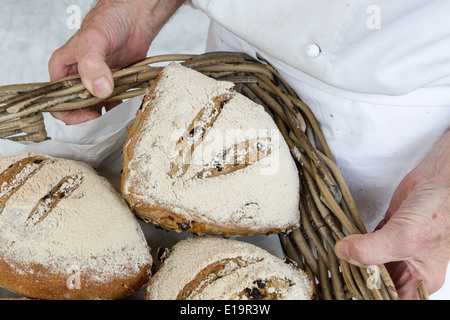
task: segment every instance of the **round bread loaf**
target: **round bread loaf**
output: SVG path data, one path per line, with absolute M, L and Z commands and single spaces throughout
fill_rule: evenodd
M 178 243 L 164 255 L 159 269 L 149 282 L 146 292 L 146 300 L 288 300 L 309 300 L 314 297 L 312 283 L 308 276 L 291 262 L 288 263 L 257 246 L 246 242 L 235 240 L 212 237 L 197 237 L 183 240 Z
M 234 83 L 218 81 L 192 69 L 172 63 L 165 67 L 145 96 L 135 122 L 129 128 L 129 134 L 123 148 L 124 160 L 122 178 L 122 194 L 134 212 L 146 221 L 167 229 L 202 234 L 233 235 L 252 235 L 284 232 L 299 225 L 299 198 L 300 186 L 297 168 L 287 145 L 274 121 L 264 108 L 234 90 Z
M 25 297 L 40 299 L 117 299 L 128 295 L 142 288 L 151 276 L 152 258 L 147 243 L 138 221 L 116 189 L 104 178 L 99 176 L 93 168 L 84 163 L 32 153 L 23 153 L 16 156 L 0 158 L 0 286 Z

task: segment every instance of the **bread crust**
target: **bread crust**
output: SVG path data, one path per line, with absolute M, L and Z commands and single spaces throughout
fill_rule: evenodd
M 139 273 L 129 272 L 132 276 L 112 278 L 106 282 L 93 280 L 91 276 L 99 271 L 93 270 L 89 270 L 80 275 L 79 281 L 80 287 L 71 282 L 70 273 L 54 273 L 47 267 L 36 264 L 30 264 L 24 265 L 19 263 L 9 264 L 0 258 L 0 286 L 26 298 L 46 300 L 115 300 L 129 295 L 141 289 L 148 281 L 150 277 L 149 270 L 150 266 L 141 266 Z M 33 270 L 33 272 L 19 272 L 16 270 Z
M 204 235 L 208 234 L 228 236 L 249 236 L 265 234 L 266 235 L 287 232 L 292 229 L 295 225 L 290 225 L 285 228 L 263 228 L 259 227 L 249 228 L 243 227 L 238 224 L 231 223 L 227 224 L 223 223 L 219 224 L 215 221 L 209 222 L 201 218 L 198 213 L 185 209 L 185 212 L 189 211 L 189 215 L 193 219 L 187 219 L 182 215 L 161 204 L 157 206 L 150 205 L 130 193 L 126 198 L 130 205 L 130 209 L 141 219 L 146 222 L 167 230 L 171 230 L 179 233 L 183 232 L 187 232 L 198 235 Z

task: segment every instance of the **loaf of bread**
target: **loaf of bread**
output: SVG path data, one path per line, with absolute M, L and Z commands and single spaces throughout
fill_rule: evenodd
M 300 183 L 297 168 L 286 143 L 272 118 L 263 107 L 234 90 L 234 83 L 218 81 L 199 72 L 171 62 L 160 74 L 145 96 L 135 121 L 129 128 L 128 137 L 123 148 L 124 161 L 122 179 L 122 193 L 131 208 L 140 218 L 166 229 L 200 234 L 233 235 L 237 236 L 285 232 L 299 225 L 299 212 L 298 208 Z
M 25 297 L 39 299 L 118 299 L 141 289 L 147 282 L 151 275 L 152 257 L 142 230 L 135 216 L 130 210 L 118 191 L 104 178 L 99 176 L 93 168 L 84 163 L 32 153 L 22 153 L 16 156 L 0 158 L 0 286 Z
M 312 283 L 308 276 L 291 262 L 288 263 L 257 246 L 246 242 L 215 237 L 195 237 L 180 241 L 172 248 L 161 254 L 162 260 L 160 267 L 148 284 L 145 299 L 150 300 L 304 300 L 311 300 L 314 296 Z

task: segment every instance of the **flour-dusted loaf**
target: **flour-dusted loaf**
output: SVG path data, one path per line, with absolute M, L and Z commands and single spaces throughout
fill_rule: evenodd
M 242 241 L 207 236 L 189 238 L 181 241 L 161 255 L 163 258 L 160 267 L 148 284 L 145 299 L 150 300 L 304 300 L 310 300 L 315 297 L 311 281 L 305 272 L 292 263 L 283 260 L 271 254 L 258 246 Z
M 135 216 L 130 210 L 118 191 L 104 178 L 99 176 L 94 169 L 85 163 L 32 153 L 22 153 L 16 156 L 0 158 L 0 286 L 25 297 L 40 299 L 117 299 L 128 295 L 142 288 L 151 276 L 152 258 L 142 230 Z
M 166 229 L 202 234 L 235 235 L 248 235 L 284 232 L 299 225 L 299 178 L 296 165 L 280 132 L 272 118 L 261 105 L 234 91 L 234 83 L 219 81 L 176 63 L 172 63 L 165 67 L 145 96 L 135 121 L 129 128 L 128 138 L 123 147 L 124 161 L 122 179 L 122 193 L 133 211 L 143 219 Z

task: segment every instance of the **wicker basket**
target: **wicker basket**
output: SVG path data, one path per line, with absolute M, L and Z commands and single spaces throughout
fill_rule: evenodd
M 265 107 L 272 116 L 285 139 L 298 166 L 302 187 L 300 206 L 302 223 L 301 227 L 287 234 L 280 234 L 279 239 L 287 257 L 294 261 L 316 281 L 318 299 L 337 300 L 348 299 L 373 300 L 384 300 L 399 299 L 395 287 L 384 265 L 373 268 L 362 268 L 349 264 L 336 256 L 333 249 L 336 242 L 346 235 L 367 232 L 350 193 L 334 161 L 318 123 L 309 108 L 303 103 L 289 86 L 270 65 L 258 62 L 246 55 L 238 53 L 217 52 L 200 55 L 170 55 L 154 56 L 122 69 L 113 71 L 115 86 L 114 93 L 107 99 L 103 100 L 92 96 L 82 84 L 78 75 L 67 77 L 57 82 L 14 85 L 0 87 L 0 138 L 18 141 L 33 141 L 38 142 L 47 139 L 42 112 L 65 111 L 93 107 L 102 102 L 118 101 L 144 94 L 147 87 L 151 85 L 166 63 L 174 61 L 198 71 L 215 79 L 231 81 L 236 84 L 236 90 Z M 375 285 L 370 285 L 373 269 L 378 272 L 381 280 Z M 420 290 L 422 297 L 426 295 L 422 286 Z

